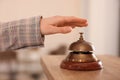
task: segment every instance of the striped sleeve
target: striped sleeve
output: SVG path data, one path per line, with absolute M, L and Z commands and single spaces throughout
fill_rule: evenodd
M 0 51 L 10 50 L 10 49 L 14 50 L 27 47 L 42 46 L 44 46 L 44 35 L 41 34 L 40 29 L 40 21 L 42 17 L 34 17 L 27 19 L 23 19 L 16 21 L 14 21 L 3 23 L 0 24 Z

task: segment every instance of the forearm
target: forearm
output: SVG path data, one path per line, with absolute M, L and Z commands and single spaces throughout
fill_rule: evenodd
M 40 46 L 44 46 L 44 36 L 41 35 L 40 28 L 40 22 L 41 18 L 39 17 L 33 17 L 33 18 L 18 20 L 19 21 L 15 21 L 4 23 L 3 22 L 0 26 L 0 51 L 2 51 L 12 49 L 17 49 L 27 47 Z

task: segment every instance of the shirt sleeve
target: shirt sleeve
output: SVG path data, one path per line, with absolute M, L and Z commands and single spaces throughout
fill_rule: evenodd
M 16 21 L 14 21 L 3 23 L 0 24 L 0 51 L 10 50 L 10 49 L 14 50 L 27 47 L 42 46 L 44 46 L 44 35 L 41 34 L 40 29 L 40 20 L 43 18 L 40 16 L 36 17 L 34 17 L 27 19 L 23 19 Z

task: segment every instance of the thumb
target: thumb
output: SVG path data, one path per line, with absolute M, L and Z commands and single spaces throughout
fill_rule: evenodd
M 58 33 L 64 33 L 62 34 L 68 33 L 72 31 L 72 27 L 70 26 L 65 26 L 63 27 L 53 27 L 52 32 L 53 34 Z

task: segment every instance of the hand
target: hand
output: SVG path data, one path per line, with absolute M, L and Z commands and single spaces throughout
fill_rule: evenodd
M 85 19 L 83 19 L 71 16 L 52 16 L 54 17 L 50 17 L 41 19 L 41 23 L 40 28 L 42 34 L 45 35 L 53 34 L 60 33 L 67 33 L 71 32 L 73 28 L 77 26 L 78 27 L 84 27 L 88 25 L 87 22 L 87 20 Z

